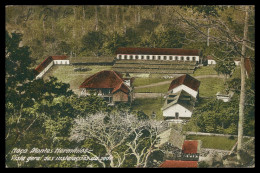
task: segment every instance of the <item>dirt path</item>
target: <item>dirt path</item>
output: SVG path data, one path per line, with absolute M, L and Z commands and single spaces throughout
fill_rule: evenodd
M 168 80 L 170 81 L 165 81 L 151 84 L 142 86 L 135 87 L 135 89 L 146 88 L 157 86 L 163 85 L 166 84 L 170 84 L 172 80 Z M 202 75 L 194 77 L 197 79 L 204 78 L 225 78 L 223 76 L 215 75 Z
M 162 97 L 165 95 L 161 93 L 134 93 L 134 98 L 151 98 Z

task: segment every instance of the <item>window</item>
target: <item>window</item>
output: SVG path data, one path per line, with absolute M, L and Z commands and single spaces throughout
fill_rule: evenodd
M 190 58 L 190 57 L 186 57 L 186 58 L 189 62 Z
M 179 119 L 179 113 L 177 111 L 175 114 L 175 119 Z
M 184 59 L 183 55 L 181 58 L 181 61 L 185 60 Z
M 131 61 L 133 58 L 133 56 L 131 54 L 130 57 Z
M 141 56 L 141 59 L 144 59 L 144 56 Z
M 162 57 L 158 56 L 158 60 L 160 60 L 160 58 Z
M 135 58 L 138 59 L 138 55 L 136 55 Z
M 146 57 L 149 61 L 150 57 L 150 56 L 146 56 Z
M 178 60 L 178 56 L 176 56 L 175 59 Z
M 121 59 L 121 57 L 123 56 L 119 55 L 119 59 Z
M 173 57 L 172 56 L 168 57 L 171 59 L 169 60 L 173 60 Z
M 168 59 L 166 58 L 168 57 L 164 56 L 164 60 Z
M 152 59 L 155 60 L 155 56 L 152 56 Z
M 192 57 L 193 61 L 195 61 L 195 57 Z
M 124 55 L 124 58 L 127 59 L 127 55 Z

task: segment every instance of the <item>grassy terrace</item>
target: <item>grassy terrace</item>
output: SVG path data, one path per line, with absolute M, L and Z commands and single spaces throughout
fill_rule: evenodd
M 215 66 L 213 65 L 209 66 L 203 66 L 198 68 L 193 72 L 195 73 L 190 75 L 193 76 L 194 76 L 194 77 L 202 75 L 217 75 L 217 73 L 214 69 Z
M 142 111 L 149 116 L 154 112 L 156 113 L 156 119 L 158 120 L 162 120 L 163 118 L 161 109 L 163 105 L 165 100 L 163 98 L 157 97 L 159 98 L 151 98 L 135 99 L 132 104 L 132 107 L 134 111 Z
M 170 79 L 158 78 L 160 77 L 150 78 L 151 77 L 147 78 L 142 78 L 138 77 L 140 78 L 135 78 L 134 83 L 133 82 L 134 87 L 142 86 L 151 84 L 165 81 L 170 81 L 173 79 L 168 80 Z
M 61 81 L 65 83 L 69 83 L 72 90 L 77 91 L 81 83 L 88 77 L 100 71 L 105 70 L 110 70 L 112 66 L 70 66 L 72 65 L 68 66 L 64 65 L 65 66 L 54 66 L 44 75 L 44 79 L 45 79 L 49 76 L 53 76 L 57 77 L 59 81 Z M 78 68 L 81 67 L 86 67 L 92 69 L 91 71 L 81 72 L 76 72 L 75 73 L 74 68 Z
M 224 89 L 224 83 L 223 79 L 217 78 L 202 78 L 198 80 L 202 81 L 201 82 L 199 90 L 200 92 L 200 96 L 203 97 L 215 97 L 216 93 Z M 157 86 L 135 89 L 135 92 L 145 92 L 150 93 L 148 92 L 155 93 L 165 93 L 167 92 L 169 87 L 169 84 L 170 83 Z M 151 85 L 151 81 L 150 83 L 145 80 L 147 79 L 139 79 L 138 83 L 137 83 L 140 87 L 140 84 L 142 84 L 146 82 Z M 173 79 L 169 80 L 170 79 L 165 80 L 162 79 L 162 81 L 170 81 Z M 156 81 L 156 78 L 154 78 L 154 81 Z M 157 81 L 159 81 L 158 79 Z
M 228 138 L 229 137 L 217 136 L 211 136 L 193 135 L 187 135 L 186 138 L 188 140 L 201 140 L 202 142 L 202 148 L 208 148 L 224 150 L 231 150 L 232 148 L 235 144 L 237 140 L 237 138 L 236 137 L 232 139 Z M 249 139 L 245 138 L 244 137 L 244 141 L 246 141 Z

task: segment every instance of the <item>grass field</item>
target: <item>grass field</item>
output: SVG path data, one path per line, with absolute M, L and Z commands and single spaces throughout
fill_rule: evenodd
M 224 150 L 231 150 L 232 148 L 235 144 L 237 140 L 237 137 L 232 138 L 234 139 L 227 138 L 229 137 L 219 136 L 211 136 L 193 135 L 187 135 L 186 138 L 188 140 L 201 140 L 202 142 L 202 148 L 208 148 Z M 245 142 L 250 139 L 247 138 L 244 138 L 243 141 Z
M 141 88 L 135 89 L 136 94 L 137 93 L 166 93 L 168 90 L 170 84 L 165 84 L 157 86 L 156 86 L 144 88 Z
M 142 86 L 151 84 L 165 81 L 172 81 L 172 79 L 168 80 L 170 79 L 158 78 L 158 77 L 156 78 L 135 78 L 134 83 L 133 82 L 134 87 Z
M 215 66 L 203 66 L 198 68 L 193 72 L 195 73 L 190 75 L 192 76 L 196 76 L 205 75 L 217 75 L 217 73 L 214 69 Z
M 224 80 L 219 78 L 202 78 L 200 79 L 199 79 L 201 83 L 199 89 L 199 95 L 202 97 L 215 97 L 217 92 L 221 91 L 225 88 L 224 85 Z
M 159 98 L 151 98 L 135 99 L 132 104 L 132 107 L 134 111 L 142 111 L 149 116 L 151 116 L 154 111 L 156 114 L 156 119 L 158 120 L 162 120 L 163 118 L 161 109 L 163 105 L 165 100 L 163 98 L 157 97 Z
M 108 70 L 112 68 L 112 66 L 83 66 L 81 67 L 86 67 L 92 69 L 91 71 L 81 72 L 74 72 L 74 68 L 78 68 L 82 66 L 54 66 L 44 75 L 44 79 L 45 79 L 49 76 L 53 76 L 57 77 L 59 81 L 61 81 L 65 83 L 69 83 L 72 90 L 78 89 L 78 88 L 83 81 L 88 77 L 100 71 L 104 70 Z

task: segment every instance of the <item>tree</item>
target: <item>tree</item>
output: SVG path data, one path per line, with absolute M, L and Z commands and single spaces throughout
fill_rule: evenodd
M 83 50 L 92 52 L 94 55 L 95 56 L 99 56 L 101 53 L 100 49 L 101 49 L 105 40 L 105 35 L 98 31 L 93 31 L 83 36 L 82 41 L 83 46 Z
M 221 6 L 221 8 L 214 6 L 199 6 L 193 9 L 194 15 L 197 11 L 201 15 L 207 16 L 207 20 L 211 20 L 211 34 L 210 38 L 215 44 L 220 45 L 226 44 L 227 49 L 223 50 L 218 50 L 228 54 L 233 51 L 236 55 L 241 57 L 241 86 L 239 107 L 238 140 L 238 146 L 237 159 L 240 160 L 239 150 L 241 149 L 243 136 L 244 113 L 245 101 L 245 72 L 244 59 L 247 58 L 246 54 L 251 54 L 255 49 L 250 45 L 254 45 L 254 41 L 249 40 L 250 37 L 254 39 L 254 31 L 251 33 L 248 32 L 248 23 L 254 23 L 253 15 L 249 16 L 249 12 L 254 13 L 254 7 L 249 8 L 249 6 L 239 6 L 238 9 L 235 5 L 234 7 L 228 6 Z M 205 26 L 208 27 L 205 23 L 205 20 L 199 23 L 198 20 L 188 20 L 184 15 L 177 11 L 175 12 L 190 26 L 198 33 L 207 38 L 208 36 L 205 32 Z M 218 12 L 220 10 L 228 11 L 233 9 L 233 14 L 229 16 L 221 15 Z M 241 14 L 244 14 L 244 18 L 241 18 Z M 210 15 L 212 10 L 214 15 Z M 244 30 L 241 30 L 241 26 L 243 26 Z M 239 13 L 238 17 L 234 16 Z M 247 35 L 251 35 L 249 38 Z M 217 12 L 218 15 L 214 14 Z M 224 12 L 221 14 L 225 14 Z M 214 33 L 213 35 L 212 30 Z
M 147 162 L 149 157 L 155 150 L 154 146 L 158 140 L 157 135 L 159 127 L 158 123 L 153 123 L 149 121 L 139 121 L 135 115 L 125 115 L 111 114 L 97 113 L 97 114 L 83 118 L 76 118 L 71 132 L 70 140 L 79 142 L 93 140 L 95 144 L 94 146 L 99 146 L 99 150 L 94 150 L 89 154 L 97 156 L 98 155 L 103 156 L 108 155 L 110 159 L 109 166 L 112 167 L 120 167 L 127 163 L 128 156 L 132 155 L 136 157 L 135 166 L 147 166 Z M 104 161 L 98 160 L 100 164 L 104 167 L 108 166 Z M 99 152 L 101 149 L 103 152 Z
M 245 85 L 246 85 L 245 81 L 246 75 L 245 71 L 246 45 L 246 41 L 248 38 L 248 22 L 249 18 L 248 16 L 249 10 L 249 6 L 245 6 L 245 13 L 244 30 L 244 34 L 242 47 L 241 58 L 241 88 L 240 95 L 239 110 L 239 114 L 238 133 L 238 137 L 237 154 L 237 158 L 240 162 L 241 158 L 241 153 L 243 138 L 244 117 L 245 101 L 245 91 L 246 93 Z

